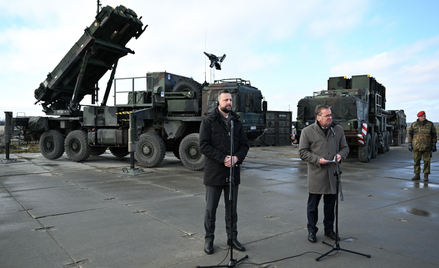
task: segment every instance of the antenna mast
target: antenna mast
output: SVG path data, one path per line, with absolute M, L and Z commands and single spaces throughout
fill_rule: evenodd
M 100 2 L 100 0 L 97 0 L 97 13 L 98 15 L 100 11 L 100 7 L 102 6 Z
M 98 82 L 96 82 L 94 92 L 91 97 L 92 98 L 91 102 L 93 103 L 91 104 L 94 104 L 98 102 L 98 97 L 99 87 Z M 97 0 L 97 14 L 96 12 L 97 16 L 99 14 L 101 5 L 100 0 Z

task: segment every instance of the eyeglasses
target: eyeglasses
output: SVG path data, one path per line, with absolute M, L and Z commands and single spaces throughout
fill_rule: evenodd
M 327 114 L 329 115 L 319 115 L 322 117 L 329 118 L 327 117 L 332 117 L 332 114 Z

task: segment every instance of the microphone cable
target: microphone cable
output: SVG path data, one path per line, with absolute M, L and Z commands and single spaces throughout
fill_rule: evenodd
M 322 255 L 324 254 L 319 252 L 313 251 L 309 251 L 298 254 L 274 260 L 261 263 L 255 263 L 252 265 L 259 265 L 259 266 L 273 263 L 286 260 L 291 259 L 302 256 L 308 254 L 315 254 Z M 338 249 L 335 253 L 331 255 L 336 255 L 338 253 Z M 267 267 L 269 267 L 268 265 Z
M 249 262 L 246 263 L 244 262 L 239 265 L 256 265 L 260 266 L 274 263 L 286 260 L 291 259 L 302 256 L 308 254 L 315 254 L 322 255 L 324 254 L 319 252 L 313 251 L 309 251 L 298 254 L 286 257 L 269 261 L 261 263 L 257 263 Z M 224 258 L 217 266 L 220 266 L 226 259 L 229 254 L 229 250 L 228 250 L 226 255 Z M 336 250 L 336 252 L 332 254 L 331 254 L 327 256 L 332 256 L 338 254 L 339 250 Z M 271 265 L 268 266 L 263 266 L 267 268 Z

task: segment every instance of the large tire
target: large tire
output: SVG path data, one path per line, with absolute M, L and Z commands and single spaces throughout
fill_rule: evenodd
M 146 167 L 153 167 L 159 165 L 163 160 L 165 155 L 166 147 L 164 142 L 158 134 L 151 132 L 146 133 L 142 134 L 136 144 L 136 148 L 135 157 L 139 164 Z
M 66 153 L 71 160 L 75 162 L 79 162 L 84 161 L 91 155 L 91 149 L 88 143 L 87 139 L 87 135 L 84 131 L 78 130 L 74 130 L 76 131 L 71 131 L 67 136 L 65 140 L 65 149 Z
M 197 171 L 203 169 L 206 158 L 201 152 L 199 145 L 199 133 L 192 133 L 183 138 L 180 144 L 179 151 L 180 157 L 183 164 L 189 169 Z
M 192 98 L 197 100 L 200 105 L 201 103 L 201 97 L 202 87 L 199 83 L 192 79 L 185 79 L 181 81 L 180 81 L 173 87 L 172 92 L 192 92 L 190 93 L 195 95 Z M 197 112 L 197 114 L 201 114 L 200 108 Z M 201 107 L 201 105 L 198 106 Z
M 93 156 L 97 156 L 101 155 L 106 152 L 107 148 L 107 147 L 91 146 L 90 147 L 90 154 Z
M 378 135 L 375 131 L 373 134 L 372 143 L 372 151 L 371 158 L 373 159 L 377 157 L 378 153 L 379 144 Z
M 192 79 L 185 79 L 180 81 L 173 87 L 172 92 L 182 92 L 186 91 L 191 92 L 195 94 L 194 98 L 201 100 L 201 95 L 202 87 L 199 83 Z
M 45 132 L 41 135 L 39 143 L 40 149 L 41 152 L 44 157 L 48 159 L 56 159 L 60 157 L 61 157 L 64 152 L 64 138 L 62 134 L 58 131 L 56 130 L 50 130 Z
M 128 149 L 128 147 L 111 147 L 109 148 L 111 153 L 118 158 L 122 158 L 128 155 L 129 154 Z
M 371 138 L 370 134 L 367 134 L 366 137 L 365 144 L 361 146 L 358 147 L 358 157 L 360 162 L 364 162 L 367 163 L 370 161 L 372 152 L 372 145 Z

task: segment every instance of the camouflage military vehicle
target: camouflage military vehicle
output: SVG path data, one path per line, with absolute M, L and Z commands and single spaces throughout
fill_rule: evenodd
M 300 140 L 300 133 L 303 128 L 315 122 L 314 110 L 319 105 L 330 105 L 333 117 L 333 122 L 343 127 L 347 142 L 351 151 L 358 152 L 358 159 L 363 162 L 369 162 L 371 158 L 375 158 L 379 152 L 383 153 L 389 150 L 393 140 L 392 127 L 388 122 L 388 111 L 385 110 L 386 96 L 386 88 L 368 75 L 358 75 L 351 78 L 341 77 L 331 77 L 328 81 L 328 89 L 318 92 L 314 92 L 313 96 L 309 96 L 302 99 L 298 102 L 297 121 L 297 131 L 296 138 Z
M 404 110 L 389 110 L 388 117 L 388 123 L 392 125 L 392 129 L 393 137 L 392 136 L 394 146 L 398 146 L 405 143 L 406 140 L 407 130 L 406 116 L 404 112 Z
M 249 140 L 252 141 L 259 137 L 265 131 L 265 115 L 267 112 L 267 102 L 263 101 L 263 97 L 261 91 L 255 87 L 251 85 L 250 81 L 239 78 L 226 79 L 218 80 L 211 84 L 207 84 L 203 89 L 202 114 L 205 115 L 216 107 L 218 92 L 223 89 L 227 90 L 231 93 L 233 101 L 233 111 L 239 115 L 245 131 Z
M 241 79 L 225 79 L 216 81 L 211 84 L 206 83 L 202 85 L 190 78 L 166 72 L 147 73 L 146 77 L 125 78 L 115 79 L 115 95 L 128 93 L 128 101 L 126 105 L 117 104 L 113 107 L 116 109 L 114 120 L 119 121 L 118 128 L 129 129 L 128 123 L 123 127 L 123 120 L 130 121 L 129 115 L 134 115 L 136 122 L 136 133 L 141 133 L 136 143 L 136 159 L 143 166 L 150 167 L 158 165 L 163 159 L 166 151 L 172 151 L 175 156 L 180 159 L 187 168 L 194 170 L 199 170 L 203 168 L 205 160 L 205 156 L 201 154 L 198 144 L 198 134 L 202 118 L 216 106 L 218 90 L 225 89 L 230 90 L 233 101 L 233 111 L 239 115 L 248 138 L 252 140 L 260 136 L 264 130 L 264 114 L 263 97 L 260 90 L 252 86 L 249 81 Z M 140 90 L 133 85 L 146 85 L 146 90 Z M 102 145 L 110 146 L 112 141 Z M 126 148 L 122 143 L 119 148 Z
M 166 72 L 149 73 L 144 77 L 114 79 L 118 60 L 132 51 L 124 46 L 133 37 L 138 38 L 145 29 L 134 11 L 121 6 L 114 9 L 107 6 L 97 15 L 96 19 L 83 35 L 35 92 L 35 97 L 41 104 L 45 113 L 52 117 L 29 117 L 20 125 L 26 140 L 39 140 L 42 155 L 49 159 L 59 158 L 65 152 L 72 161 L 85 161 L 91 155 L 100 155 L 108 149 L 115 157 L 124 157 L 131 152 L 139 164 L 149 168 L 158 165 L 162 162 L 166 151 L 172 151 L 188 169 L 199 170 L 203 168 L 205 159 L 198 148 L 198 132 L 202 118 L 214 104 L 217 92 L 223 88 L 230 89 L 234 102 L 233 110 L 240 116 L 249 139 L 257 138 L 264 130 L 264 121 L 261 91 L 251 85 L 249 81 L 238 79 L 222 80 L 203 85 L 190 78 Z M 95 85 L 108 70 L 112 70 L 101 104 L 81 107 L 80 102 L 87 95 L 91 95 L 94 102 L 97 98 L 98 91 Z M 114 105 L 107 105 L 108 97 L 113 87 Z

